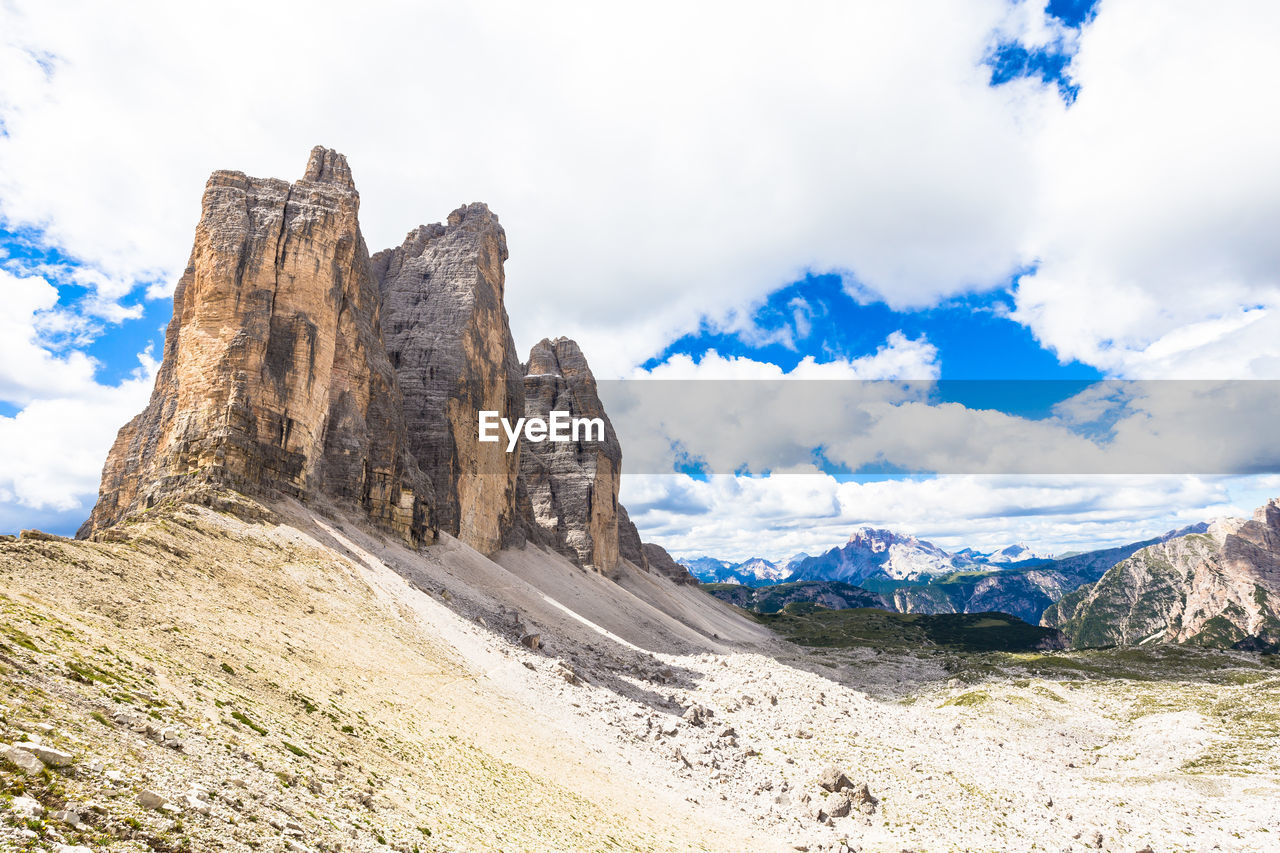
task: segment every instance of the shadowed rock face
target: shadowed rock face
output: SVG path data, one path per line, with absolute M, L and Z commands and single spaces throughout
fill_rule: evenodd
M 675 561 L 663 547 L 654 543 L 643 543 L 642 548 L 647 561 L 647 569 L 651 572 L 664 576 L 678 583 L 692 585 L 698 585 L 698 581 L 686 568 Z
M 534 523 L 547 533 L 551 545 L 579 565 L 607 573 L 615 568 L 619 559 L 619 515 L 618 492 L 622 450 L 599 398 L 595 379 L 578 345 L 568 338 L 541 341 L 532 348 L 524 373 L 525 416 L 547 418 L 551 411 L 568 411 L 572 417 L 603 419 L 605 432 L 603 441 L 554 442 L 521 440 L 521 475 L 530 502 Z
M 1076 647 L 1122 645 L 1149 642 L 1187 642 L 1218 647 L 1273 648 L 1280 644 L 1280 498 L 1258 509 L 1251 520 L 1223 519 L 1215 522 L 1203 532 L 1170 539 L 1143 549 L 1115 565 L 1096 583 L 1071 593 L 1045 612 L 1042 625 L 1061 628 Z
M 478 550 L 490 554 L 502 546 L 520 544 L 521 536 L 516 513 L 519 452 L 506 453 L 505 443 L 478 442 L 478 412 L 494 410 L 513 422 L 524 413 L 524 385 L 504 306 L 504 262 L 508 257 L 505 234 L 496 217 L 484 204 L 472 204 L 453 211 L 446 224 L 422 225 L 410 233 L 400 247 L 377 253 L 372 260 L 373 275 L 379 280 L 384 308 L 383 336 L 405 398 L 411 450 L 436 487 L 435 524 Z
M 200 483 L 222 484 L 246 493 L 283 493 L 303 498 L 321 494 L 362 507 L 373 520 L 415 543 L 431 539 L 428 515 L 429 483 L 409 453 L 400 393 L 379 332 L 379 296 L 358 222 L 359 198 L 343 155 L 317 146 L 312 153 L 303 179 L 293 184 L 226 171 L 215 172 L 207 183 L 190 262 L 176 289 L 163 360 L 148 407 L 121 430 L 105 464 L 99 500 L 79 535 L 88 535 L 161 498 Z

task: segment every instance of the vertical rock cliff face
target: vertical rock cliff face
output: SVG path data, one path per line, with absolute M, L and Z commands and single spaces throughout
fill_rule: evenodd
M 162 363 L 148 407 L 121 430 L 104 466 L 99 501 L 79 533 L 86 537 L 161 499 L 210 485 L 267 496 L 325 497 L 344 509 L 357 508 L 413 545 L 429 541 L 442 528 L 484 553 L 529 542 L 557 549 L 581 566 L 609 573 L 624 558 L 642 569 L 675 577 L 669 556 L 656 566 L 618 499 L 621 451 L 583 354 L 572 340 L 543 341 L 533 348 L 526 371 L 517 358 L 504 304 L 506 237 L 497 217 L 482 203 L 455 209 L 445 225 L 419 226 L 398 247 L 370 257 L 358 224 L 359 199 L 347 163 L 340 154 L 317 146 L 296 184 L 220 170 L 209 179 L 188 267 L 177 285 Z M 511 422 L 557 410 L 604 421 L 604 438 L 563 443 L 522 440 L 511 453 L 503 441 L 479 442 L 478 415 L 488 409 Z
M 622 452 L 615 433 L 598 396 L 596 382 L 578 345 L 568 338 L 544 339 L 532 348 L 524 375 L 525 417 L 548 418 L 551 411 L 568 411 L 573 418 L 600 418 L 605 426 L 603 440 L 562 442 L 521 440 L 521 475 L 528 495 L 535 524 L 546 532 L 553 547 L 582 566 L 609 573 L 619 561 L 619 514 L 618 491 Z
M 343 156 L 318 147 L 312 153 L 303 179 L 293 184 L 231 171 L 214 172 L 207 185 L 190 261 L 176 289 L 162 366 L 148 407 L 121 430 L 105 464 L 99 500 L 80 535 L 114 524 L 133 510 L 194 484 L 213 483 L 252 493 L 282 493 L 303 497 L 322 494 L 362 507 L 376 521 L 414 543 L 429 539 L 429 484 L 409 452 L 399 389 L 379 333 L 379 295 L 358 223 L 359 197 Z
M 506 545 L 521 544 L 516 510 L 519 452 L 506 453 L 506 442 L 478 442 L 478 411 L 496 410 L 513 422 L 524 413 L 523 379 L 504 307 L 504 262 L 508 257 L 505 234 L 496 217 L 484 204 L 472 204 L 453 211 L 446 225 L 424 225 L 409 233 L 401 247 L 376 253 L 371 262 L 374 275 L 379 280 L 384 308 L 383 337 L 404 394 L 411 450 L 436 487 L 435 524 L 478 550 L 489 554 Z

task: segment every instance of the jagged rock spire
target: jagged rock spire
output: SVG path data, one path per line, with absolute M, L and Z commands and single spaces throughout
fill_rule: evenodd
M 304 179 L 294 184 L 227 171 L 214 172 L 207 184 L 189 264 L 176 289 L 163 360 L 148 407 L 121 430 L 106 462 L 98 503 L 80 533 L 85 536 L 167 496 L 203 483 L 221 484 L 251 494 L 286 494 L 305 499 L 323 494 L 363 508 L 376 521 L 415 543 L 430 538 L 428 511 L 429 485 L 408 451 L 401 396 L 379 332 L 379 296 L 358 222 L 359 199 L 343 156 L 318 147 L 311 154 Z
M 404 394 L 411 450 L 436 486 L 435 520 L 439 527 L 486 554 L 521 541 L 516 505 L 519 453 L 507 453 L 504 444 L 478 442 L 478 411 L 493 410 L 514 421 L 524 412 L 522 376 L 503 301 L 505 282 L 503 264 L 508 257 L 505 231 L 486 205 L 474 202 L 450 213 L 447 224 L 423 225 L 410 232 L 399 247 L 375 254 L 371 263 L 384 302 L 384 340 Z

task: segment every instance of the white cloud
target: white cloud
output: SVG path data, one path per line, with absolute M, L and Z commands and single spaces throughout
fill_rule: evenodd
M 1021 237 L 1031 208 L 1033 130 L 1061 106 L 1054 89 L 1027 82 L 991 89 L 981 59 L 1012 13 L 1004 0 L 928 0 L 898 4 L 822 3 L 783 7 L 673 3 L 648 4 L 641 13 L 623 6 L 424 3 L 355 6 L 322 0 L 306 5 L 229 2 L 210 8 L 160 2 L 51 4 L 19 0 L 4 5 L 0 103 L 7 136 L 0 137 L 0 205 L 9 221 L 42 225 L 50 237 L 113 277 L 174 282 L 185 263 L 204 179 L 216 167 L 266 176 L 297 177 L 311 144 L 324 143 L 348 153 L 363 195 L 362 218 L 371 247 L 395 244 L 418 222 L 440 220 L 459 203 L 483 198 L 501 215 L 510 237 L 508 305 L 520 346 L 559 332 L 578 337 L 601 375 L 617 375 L 649 356 L 677 331 L 755 300 L 806 270 L 843 270 L 896 305 L 926 305 L 941 295 L 999 283 L 1022 261 Z
M 933 479 L 843 482 L 816 472 L 769 478 L 713 477 L 700 481 L 684 476 L 623 476 L 621 497 L 646 540 L 658 542 L 675 554 L 704 554 L 736 560 L 756 556 L 778 560 L 799 552 L 818 553 L 844 543 L 854 527 L 865 524 L 917 535 L 950 550 L 968 546 L 991 550 L 1020 540 L 1038 551 L 1058 553 L 1137 541 L 1192 523 L 1226 515 L 1246 515 L 1274 494 L 1274 478 L 1211 479 L 1178 477 L 1052 478 L 952 476 Z
M 33 276 L 21 277 L 0 269 L 0 295 L 4 300 L 4 310 L 0 312 L 0 401 L 21 405 L 44 396 L 76 396 L 93 388 L 96 363 L 84 353 L 73 350 L 60 354 L 51 351 L 49 338 L 59 338 L 69 333 L 74 336 L 82 327 L 79 318 L 57 307 L 59 297 L 57 289 L 43 278 Z
M 777 364 L 755 360 L 744 356 L 723 356 L 715 349 L 708 350 L 696 359 L 686 354 L 674 354 L 665 361 L 649 369 L 637 368 L 632 371 L 632 379 L 696 380 L 811 379 L 842 380 L 927 380 L 939 378 L 940 370 L 937 349 L 924 338 L 910 339 L 900 331 L 894 331 L 874 353 L 854 358 L 838 358 L 819 363 L 813 355 L 804 356 L 791 370 L 785 370 Z
M 1280 6 L 1266 2 L 1230 2 L 1207 5 L 1107 0 L 1082 38 L 1070 72 L 1082 91 L 1071 110 L 1048 114 L 1037 149 L 1037 206 L 1029 246 L 1040 262 L 1036 272 L 1020 280 L 1015 316 L 1064 358 L 1080 359 L 1120 376 L 1206 378 L 1280 377 L 1280 159 L 1280 96 L 1270 58 L 1280 34 Z
M 0 503 L 15 504 L 32 509 L 83 510 L 82 519 L 96 496 L 104 460 L 118 430 L 144 407 L 151 390 L 155 364 L 145 363 L 135 376 L 117 386 L 98 386 L 91 392 L 72 397 L 58 397 L 34 401 L 12 417 L 0 417 Z
M 16 276 L 0 268 L 0 290 L 7 310 L 0 312 L 0 401 L 23 407 L 11 417 L 0 416 L 0 504 L 20 505 L 30 510 L 73 510 L 96 495 L 103 460 L 118 429 L 145 405 L 157 364 L 145 353 L 132 377 L 116 386 L 101 385 L 95 378 L 97 362 L 75 349 L 60 351 L 49 339 L 59 340 L 82 329 L 82 319 L 58 305 L 58 290 L 42 277 Z M 4 519 L 15 514 L 11 510 L 0 514 Z

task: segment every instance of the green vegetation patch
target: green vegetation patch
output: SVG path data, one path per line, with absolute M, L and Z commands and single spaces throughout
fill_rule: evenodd
M 232 718 L 246 726 L 259 734 L 264 736 L 268 733 L 266 728 L 255 722 L 243 713 L 237 710 L 231 713 Z
M 756 619 L 793 642 L 813 647 L 840 648 L 863 646 L 878 648 L 916 648 L 935 646 L 960 651 L 1029 651 L 1051 642 L 1057 635 L 1053 630 L 1031 625 L 1007 614 L 993 612 L 968 614 L 906 614 L 871 608 L 831 610 L 808 603 L 792 603 L 779 614 L 757 614 Z

